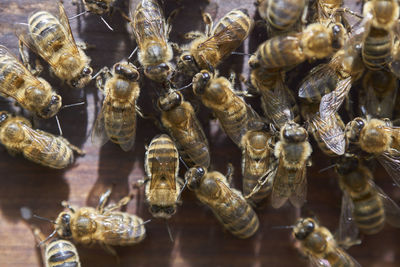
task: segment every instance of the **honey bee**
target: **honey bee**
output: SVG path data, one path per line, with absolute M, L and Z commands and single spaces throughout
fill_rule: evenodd
M 228 181 L 231 177 L 226 177 L 217 171 L 209 172 L 204 168 L 200 166 L 195 166 L 187 171 L 185 175 L 185 180 L 188 181 L 188 185 L 189 189 L 193 190 L 200 201 L 210 207 L 216 217 L 224 227 L 224 228 L 237 237 L 242 239 L 251 237 L 258 230 L 259 222 L 257 215 L 238 190 L 229 187 Z M 231 169 L 229 176 L 233 173 Z
M 385 119 L 377 119 L 368 117 L 366 119 L 358 117 L 349 122 L 346 126 L 345 131 L 346 141 L 348 145 L 356 145 L 363 151 L 376 157 L 397 185 L 400 186 L 400 132 L 400 128 L 392 126 L 391 120 Z
M 76 43 L 72 34 L 68 19 L 62 4 L 59 2 L 59 14 L 58 18 L 46 11 L 40 11 L 33 14 L 28 18 L 29 30 L 28 34 L 23 33 L 19 34 L 20 42 L 20 52 L 23 44 L 27 46 L 49 63 L 51 72 L 60 79 L 65 82 L 70 86 L 76 88 L 81 88 L 91 81 L 92 68 L 89 65 L 90 59 Z
M 213 27 L 211 16 L 207 13 L 203 14 L 203 19 L 207 26 L 205 33 L 197 32 L 192 32 L 188 34 L 188 37 L 194 39 L 188 46 L 183 48 L 183 52 L 178 61 L 178 68 L 183 70 L 192 76 L 201 70 L 206 69 L 212 71 L 226 58 L 241 45 L 243 41 L 247 38 L 253 27 L 254 21 L 249 17 L 247 9 L 234 9 L 228 13 Z
M 54 116 L 61 109 L 62 101 L 61 96 L 55 93 L 49 83 L 40 77 L 36 77 L 30 72 L 25 67 L 6 47 L 0 45 L 0 93 L 8 97 L 12 97 L 24 108 L 32 112 L 39 117 L 47 119 Z
M 31 123 L 26 119 L 20 116 L 14 116 L 5 111 L 0 111 L 0 143 L 4 145 L 11 155 L 15 155 L 18 153 L 22 153 L 24 157 L 34 162 L 51 168 L 60 169 L 65 168 L 74 162 L 74 158 L 73 151 L 83 156 L 84 152 L 77 147 L 69 143 L 65 138 L 58 136 L 39 130 L 32 129 Z
M 364 76 L 362 81 L 364 90 L 359 90 L 359 105 L 362 112 L 376 118 L 392 118 L 397 96 L 398 86 L 397 78 L 390 72 L 383 70 L 378 70 L 374 71 L 368 70 Z
M 208 169 L 210 162 L 210 158 L 208 142 L 203 130 L 195 114 L 195 112 L 191 104 L 183 99 L 183 97 L 181 93 L 177 91 L 173 91 L 159 98 L 158 101 L 158 106 L 161 111 L 161 121 L 163 125 L 168 131 L 177 144 L 179 150 L 187 154 L 191 161 L 195 164 L 207 167 Z
M 242 164 L 243 186 L 243 193 L 248 201 L 254 206 L 258 206 L 271 193 L 273 174 L 269 175 L 271 169 L 275 167 L 271 160 L 273 152 L 272 143 L 273 143 L 271 134 L 265 131 L 248 131 L 243 137 L 241 141 L 242 155 Z M 260 179 L 267 179 L 266 183 L 259 188 L 255 194 L 253 191 L 257 186 Z
M 113 66 L 112 72 L 106 67 L 101 70 L 104 77 L 98 76 L 97 83 L 98 87 L 105 95 L 102 109 L 97 118 L 92 131 L 92 143 L 102 145 L 109 139 L 113 142 L 120 145 L 124 151 L 129 151 L 134 144 L 136 129 L 136 102 L 140 93 L 140 89 L 138 81 L 139 77 L 139 73 L 136 67 L 132 64 L 125 61 L 120 61 Z
M 97 208 L 87 207 L 81 207 L 79 208 L 71 206 L 64 201 L 62 205 L 69 210 L 60 213 L 55 222 L 55 229 L 61 238 L 72 239 L 74 242 L 86 245 L 99 244 L 110 253 L 116 256 L 116 252 L 111 246 L 119 245 L 120 246 L 134 245 L 142 241 L 146 235 L 145 224 L 141 218 L 135 215 L 115 210 L 125 205 L 130 201 L 131 197 L 129 196 L 122 198 L 118 203 L 105 206 L 112 191 L 109 188 L 100 198 Z
M 339 175 L 339 185 L 343 192 L 342 207 L 339 229 L 339 240 L 346 240 L 346 238 L 355 239 L 359 229 L 363 233 L 368 235 L 378 233 L 384 226 L 385 221 L 389 222 L 391 225 L 400 227 L 400 207 L 383 192 L 373 181 L 372 173 L 368 167 L 361 163 L 358 158 L 351 154 L 347 154 L 340 158 L 336 166 L 336 170 Z
M 243 99 L 234 93 L 233 89 L 233 85 L 229 80 L 224 77 L 217 77 L 217 74 L 211 74 L 208 70 L 203 70 L 193 77 L 193 90 L 196 95 L 200 96 L 204 105 L 212 110 L 219 121 L 226 134 L 228 135 L 235 144 L 239 145 L 244 134 L 249 130 L 255 129 L 265 126 L 258 114 L 253 110 L 251 106 L 247 105 Z
M 169 219 L 176 211 L 181 189 L 181 184 L 178 178 L 177 179 L 179 168 L 179 156 L 178 151 L 174 143 L 168 135 L 163 134 L 153 138 L 146 152 L 145 159 L 146 182 L 145 191 L 146 199 L 150 206 L 149 209 L 150 213 L 156 218 L 162 218 Z
M 302 32 L 289 34 L 282 36 L 277 36 L 269 39 L 260 45 L 254 55 L 250 56 L 249 63 L 252 70 L 261 67 L 268 69 L 282 69 L 287 70 L 303 62 L 308 59 L 320 59 L 328 56 L 332 54 L 335 48 L 335 44 L 342 43 L 337 39 L 341 39 L 343 36 L 341 28 L 336 25 L 329 27 L 327 27 L 319 23 L 314 23 L 307 26 Z
M 45 246 L 44 253 L 45 266 L 48 267 L 72 267 L 70 266 L 80 267 L 81 265 L 78 253 L 76 248 L 74 244 L 67 240 L 57 238 L 52 240 Z M 36 227 L 32 227 L 32 229 L 38 244 L 42 244 L 46 239 L 40 229 Z
M 87 10 L 90 12 L 101 16 L 102 15 L 109 13 L 112 11 L 113 3 L 114 5 L 115 0 L 82 0 L 86 10 Z
M 327 266 L 350 267 L 360 267 L 361 265 L 341 248 L 336 241 L 330 231 L 326 228 L 320 225 L 314 220 L 310 218 L 300 218 L 295 225 L 293 229 L 293 236 L 300 244 L 300 251 L 308 256 L 311 262 L 317 266 Z
M 158 0 L 141 0 L 135 9 L 133 9 L 133 5 L 131 5 L 130 15 L 133 19 L 132 23 L 130 24 L 135 36 L 137 45 L 139 49 L 138 56 L 139 61 L 144 68 L 144 72 L 147 77 L 158 82 L 162 82 L 166 80 L 173 70 L 171 62 L 173 55 L 172 45 L 168 41 L 169 33 L 171 29 L 170 25 L 166 21 L 162 10 L 157 1 Z
M 268 29 L 270 33 L 283 33 L 297 28 L 296 27 L 303 13 L 303 18 L 307 13 L 307 7 L 308 1 L 304 0 L 257 0 L 256 4 L 260 15 L 267 23 Z

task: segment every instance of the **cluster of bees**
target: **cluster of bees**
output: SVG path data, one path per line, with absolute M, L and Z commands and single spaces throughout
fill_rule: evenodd
M 180 13 L 174 11 L 167 19 L 158 0 L 141 0 L 138 5 L 131 5 L 129 17 L 125 15 L 137 43 L 137 49 L 128 58 L 115 64 L 111 70 L 105 67 L 94 75 L 83 46 L 75 41 L 61 2 L 58 16 L 45 11 L 34 12 L 19 32 L 21 62 L 5 47 L 0 45 L 0 94 L 11 98 L 35 116 L 46 119 L 53 117 L 62 107 L 62 100 L 49 83 L 39 76 L 43 66 L 30 62 L 26 47 L 47 62 L 51 73 L 70 87 L 83 88 L 93 79 L 105 96 L 102 109 L 94 124 L 91 137 L 93 143 L 100 146 L 111 140 L 127 152 L 134 146 L 137 114 L 147 119 L 137 104 L 143 74 L 164 89 L 156 101 L 161 117 L 151 117 L 165 133 L 153 138 L 146 149 L 145 166 L 146 178 L 137 185 L 144 185 L 146 198 L 152 217 L 168 219 L 176 213 L 183 190 L 187 187 L 211 210 L 224 228 L 237 238 L 248 238 L 254 235 L 260 224 L 254 208 L 261 206 L 269 199 L 272 207 L 279 209 L 288 201 L 299 209 L 306 203 L 307 187 L 306 170 L 311 164 L 312 151 L 319 149 L 333 159 L 343 197 L 339 229 L 335 236 L 314 218 L 301 218 L 291 227 L 300 249 L 316 266 L 360 266 L 344 249 L 359 242 L 359 234 L 377 234 L 386 222 L 400 227 L 400 207 L 375 184 L 367 162 L 377 159 L 400 187 L 400 130 L 395 126 L 398 78 L 400 73 L 399 3 L 395 0 L 364 0 L 362 15 L 343 7 L 342 0 L 258 0 L 256 4 L 269 38 L 249 57 L 250 77 L 246 91 L 236 91 L 234 75 L 228 78 L 219 75 L 218 66 L 238 48 L 249 35 L 255 23 L 245 9 L 234 9 L 221 18 L 214 26 L 211 14 L 203 13 L 205 32 L 188 32 L 185 37 L 193 41 L 184 46 L 169 42 L 172 19 Z M 145 238 L 145 222 L 138 216 L 119 211 L 132 197 L 125 197 L 115 204 L 106 205 L 111 189 L 101 195 L 98 207 L 74 207 L 63 201 L 65 209 L 54 222 L 54 232 L 46 239 L 36 227 L 34 232 L 41 245 L 53 238 L 46 248 L 46 266 L 80 266 L 77 250 L 69 240 L 87 245 L 98 243 L 112 254 L 117 255 L 112 246 L 137 244 Z M 74 162 L 74 152 L 83 156 L 84 152 L 63 138 L 37 129 L 24 117 L 0 111 L 0 141 L 11 154 L 22 153 L 27 159 L 52 168 L 62 169 Z M 224 132 L 242 151 L 243 193 L 230 186 L 233 171 L 230 165 L 226 175 L 209 169 L 211 160 L 208 142 L 192 104 L 184 99 L 183 93 L 189 86 L 205 106 L 211 110 Z M 306 61 L 317 64 L 295 88 L 289 89 L 287 79 L 291 72 Z M 82 0 L 87 11 L 100 15 L 108 14 L 113 6 L 114 0 Z M 245 101 L 243 96 L 260 96 L 264 115 L 260 115 Z M 187 169 L 183 179 L 177 177 L 180 164 Z M 318 146 L 313 148 L 310 143 L 309 134 L 313 136 Z M 182 76 L 191 79 L 191 83 L 183 87 Z M 346 109 L 346 117 L 338 114 L 343 103 Z M 349 15 L 358 21 L 352 26 L 347 20 Z M 349 91 L 361 83 L 358 93 Z M 136 52 L 138 65 L 132 63 Z M 353 111 L 353 100 L 359 107 Z

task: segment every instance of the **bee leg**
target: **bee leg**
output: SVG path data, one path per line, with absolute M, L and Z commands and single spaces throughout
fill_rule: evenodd
M 203 21 L 206 25 L 206 27 L 205 32 L 207 37 L 210 37 L 212 35 L 213 21 L 211 15 L 209 13 L 205 12 L 202 11 L 202 15 Z
M 68 140 L 61 136 L 58 136 L 58 138 L 62 139 L 68 146 L 71 149 L 79 155 L 85 155 L 85 152 L 76 146 L 71 144 Z
M 83 50 L 87 50 L 96 48 L 96 46 L 94 45 L 89 44 L 85 42 L 81 42 L 77 41 L 76 44 L 78 47 L 79 48 Z
M 103 249 L 108 253 L 116 257 L 116 259 L 119 266 L 120 260 L 120 259 L 115 249 L 108 245 L 103 243 L 100 244 Z
M 363 19 L 364 17 L 364 16 L 347 8 L 338 8 L 334 11 L 337 12 L 345 12 L 349 14 L 358 18 Z
M 301 22 L 302 26 L 306 25 L 307 23 L 308 7 L 308 4 L 306 4 L 303 11 L 301 19 Z
M 227 181 L 229 185 L 231 184 L 234 172 L 234 168 L 232 164 L 230 163 L 228 163 L 227 168 L 227 172 L 225 176 L 227 179 Z
M 63 207 L 68 209 L 73 213 L 75 213 L 75 209 L 66 201 L 62 201 L 61 204 Z
M 137 180 L 136 182 L 132 183 L 132 186 L 135 188 L 139 188 L 143 186 L 149 181 L 151 180 L 147 177 L 145 177 L 145 178 Z M 147 151 L 147 148 L 146 149 Z
M 103 67 L 99 72 L 94 75 L 92 79 L 95 78 L 96 78 L 96 86 L 104 95 L 104 90 L 105 80 L 106 80 L 112 77 L 112 75 L 108 67 Z
M 184 39 L 188 39 L 191 40 L 199 38 L 203 36 L 204 36 L 204 34 L 198 31 L 191 31 L 189 32 L 185 34 L 184 33 L 184 37 L 183 35 Z
M 184 8 L 183 7 L 179 7 L 179 8 L 174 9 L 170 14 L 167 19 L 167 26 L 166 37 L 168 37 L 172 28 L 172 22 L 180 11 Z
M 170 42 L 170 44 L 174 52 L 176 52 L 176 54 L 181 54 L 183 53 L 183 49 L 179 46 L 179 44 L 172 42 Z
M 249 97 L 255 97 L 260 95 L 260 94 L 257 88 L 253 86 L 249 80 L 242 74 L 240 74 L 239 79 L 243 84 L 244 82 L 246 89 L 247 87 L 246 93 L 247 91 L 246 96 Z
M 18 150 L 11 148 L 6 148 L 6 149 L 11 156 L 16 156 L 18 154 Z
M 30 63 L 29 51 L 28 53 L 24 48 L 24 44 L 21 39 L 20 41 L 19 39 L 19 52 L 23 65 L 35 76 L 39 76 L 42 71 L 43 71 L 43 67 L 40 63 L 39 59 L 36 59 L 35 62 L 35 66 L 33 67 Z
M 102 214 L 104 209 L 105 204 L 107 203 L 112 191 L 112 188 L 110 188 L 100 196 L 98 206 L 97 204 L 96 210 L 99 211 L 100 214 Z
M 113 212 L 111 211 L 117 210 L 126 205 L 132 200 L 133 196 L 134 195 L 128 195 L 120 200 L 119 202 L 115 204 L 111 204 L 104 208 L 104 212 Z

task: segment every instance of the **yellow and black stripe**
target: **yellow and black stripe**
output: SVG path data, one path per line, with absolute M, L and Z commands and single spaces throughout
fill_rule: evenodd
M 267 16 L 267 21 L 271 27 L 277 30 L 281 31 L 290 29 L 299 19 L 303 12 L 305 4 L 304 0 L 274 0 L 268 1 Z
M 75 247 L 71 242 L 66 240 L 58 239 L 59 240 L 54 240 L 49 243 L 46 248 L 45 253 L 46 263 L 46 267 L 80 267 L 81 265 L 78 253 Z
M 371 27 L 370 31 L 364 41 L 362 49 L 362 54 L 363 60 L 367 68 L 374 70 L 379 70 L 384 68 L 388 61 L 390 57 L 393 44 L 392 36 L 389 32 L 383 29 L 379 29 Z

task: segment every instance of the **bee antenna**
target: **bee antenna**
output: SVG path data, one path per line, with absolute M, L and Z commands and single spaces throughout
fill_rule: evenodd
M 84 100 L 83 102 L 80 102 L 72 104 L 65 105 L 61 107 L 61 110 L 65 108 L 73 107 L 74 106 L 84 105 L 85 104 Z
M 27 23 L 24 23 L 20 22 L 16 24 L 27 26 L 31 26 Z
M 137 46 L 131 53 L 128 58 L 128 61 L 132 58 L 135 53 L 137 52 L 138 46 Z
M 89 12 L 86 10 L 82 12 L 67 19 L 71 20 L 76 18 Z
M 231 54 L 238 55 L 247 56 L 245 55 L 249 56 L 251 55 L 251 54 L 240 52 L 231 52 Z
M 169 237 L 172 243 L 173 241 L 174 243 L 174 241 L 171 230 L 169 226 L 168 221 L 169 220 L 165 219 L 166 226 L 169 236 Z
M 189 87 L 193 85 L 193 82 L 192 82 L 187 85 L 175 90 L 176 91 L 180 91 Z
M 48 237 L 38 243 L 37 247 L 39 247 L 53 237 L 57 232 L 56 228 Z
M 71 212 L 75 213 L 75 209 L 71 207 L 73 206 L 69 205 L 67 201 L 62 201 L 61 205 L 66 208 L 70 210 Z
M 37 219 L 43 220 L 49 222 L 53 224 L 55 224 L 57 223 L 53 220 L 43 217 L 39 216 L 35 214 L 34 214 L 31 216 Z
M 274 226 L 270 228 L 272 229 L 292 229 L 296 226 L 290 225 L 292 226 Z
M 58 127 L 60 135 L 61 137 L 63 134 L 59 120 L 57 114 L 55 117 Z
M 100 18 L 108 28 L 112 31 L 114 31 L 114 30 L 107 22 L 101 15 Z
M 183 186 L 182 185 L 182 189 L 181 189 L 177 198 L 177 200 L 180 200 L 181 196 L 181 195 L 183 191 L 187 185 L 188 184 L 188 180 L 186 179 L 185 178 L 185 182 Z
M 189 170 L 189 168 L 185 162 L 182 158 L 183 157 L 179 156 L 179 159 L 183 165 L 184 165 L 187 170 Z
M 97 72 L 94 76 L 92 76 L 91 80 L 93 80 L 94 79 L 102 73 L 103 73 L 103 69 L 101 69 L 101 70 Z
M 336 162 L 335 164 L 333 164 L 329 166 L 319 170 L 318 173 L 321 173 L 326 171 L 338 165 L 337 164 Z

